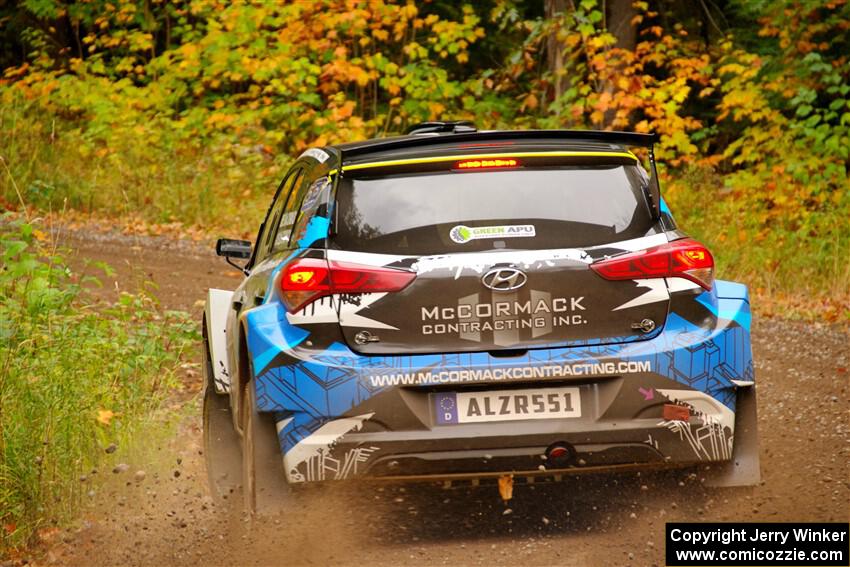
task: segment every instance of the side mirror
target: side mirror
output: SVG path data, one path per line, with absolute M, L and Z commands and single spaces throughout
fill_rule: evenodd
M 250 241 L 230 239 L 217 239 L 215 250 L 218 256 L 224 257 L 227 263 L 240 271 L 247 276 L 249 273 L 245 266 L 239 266 L 232 261 L 232 258 L 243 259 L 249 259 L 251 256 L 251 245 Z
M 247 259 L 251 257 L 251 245 L 250 241 L 230 239 L 218 239 L 216 243 L 216 255 L 228 258 Z

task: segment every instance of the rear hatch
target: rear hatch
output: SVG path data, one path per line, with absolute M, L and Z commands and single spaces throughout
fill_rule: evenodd
M 339 302 L 341 330 L 350 348 L 364 354 L 452 353 L 480 350 L 506 354 L 530 348 L 619 343 L 654 337 L 665 321 L 669 300 L 664 280 L 607 281 L 588 267 L 593 260 L 666 242 L 666 237 L 652 218 L 645 194 L 646 176 L 630 153 L 576 161 L 565 155 L 541 164 L 529 158 L 455 159 L 440 169 L 386 173 L 379 167 L 344 173 L 337 186 L 334 225 L 328 253 L 330 259 L 413 270 L 417 278 L 401 291 L 375 295 L 358 302 Z M 648 334 L 632 327 L 647 318 L 656 325 Z M 370 341 L 362 341 L 365 330 Z

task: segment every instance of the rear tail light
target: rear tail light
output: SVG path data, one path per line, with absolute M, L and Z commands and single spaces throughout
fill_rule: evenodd
M 304 258 L 293 262 L 285 267 L 280 278 L 280 291 L 282 300 L 289 312 L 295 312 L 320 297 L 338 293 L 368 293 L 401 291 L 415 279 L 415 274 L 409 271 L 316 259 Z
M 602 277 L 609 280 L 643 279 L 667 277 L 681 277 L 691 280 L 707 290 L 711 289 L 714 279 L 714 262 L 710 251 L 703 245 L 693 239 L 682 239 L 659 246 L 636 252 L 626 254 L 605 260 L 595 262 L 589 266 Z

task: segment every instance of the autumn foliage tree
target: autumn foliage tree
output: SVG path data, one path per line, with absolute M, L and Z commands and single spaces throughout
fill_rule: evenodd
M 847 294 L 848 273 L 828 258 L 848 253 L 848 164 L 850 160 L 850 8 L 846 0 L 702 1 L 489 0 L 465 4 L 443 0 L 328 0 L 248 3 L 219 0 L 17 0 L 0 9 L 4 72 L 0 85 L 5 154 L 28 205 L 141 215 L 152 221 L 215 226 L 224 219 L 250 231 L 265 199 L 291 157 L 309 146 L 401 132 L 412 123 L 446 117 L 468 119 L 488 128 L 601 128 L 659 132 L 666 194 L 686 223 L 713 244 L 727 244 L 729 265 L 769 291 L 820 282 L 833 293 Z M 9 207 L 20 206 L 6 175 L 2 194 Z M 754 252 L 738 253 L 747 242 Z

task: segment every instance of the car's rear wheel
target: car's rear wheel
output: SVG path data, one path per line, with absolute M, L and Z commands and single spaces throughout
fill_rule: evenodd
M 210 358 L 207 352 L 204 363 L 204 375 L 205 389 L 203 403 L 203 432 L 204 450 L 209 486 L 213 498 L 220 501 L 229 499 L 235 494 L 242 482 L 242 459 L 240 447 L 240 438 L 233 425 L 232 414 L 228 394 L 218 394 L 215 389 Z
M 243 426 L 242 451 L 242 471 L 244 506 L 246 510 L 254 514 L 266 514 L 278 512 L 289 495 L 290 490 L 285 479 L 281 451 L 272 414 L 257 411 L 254 383 L 248 383 L 241 397 Z

